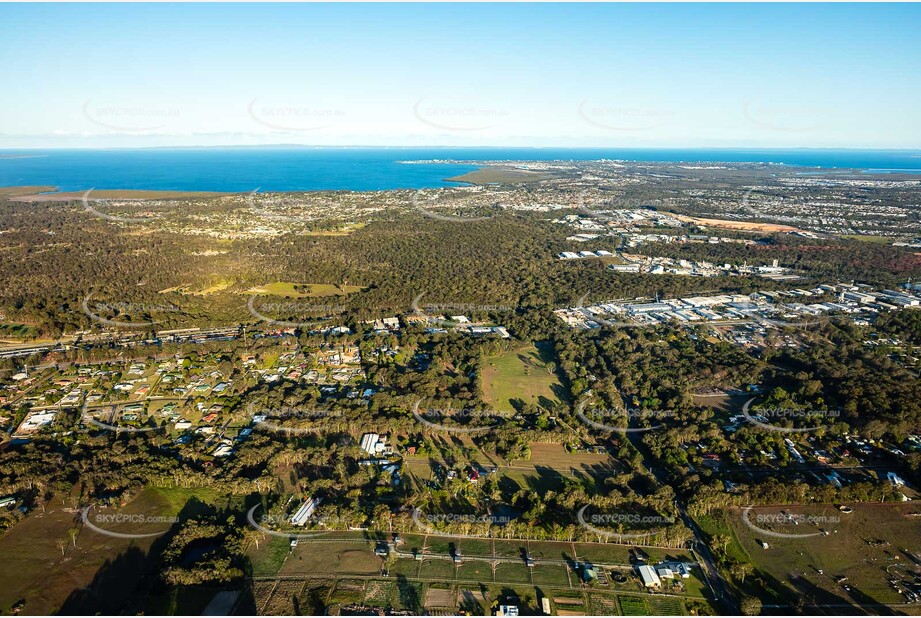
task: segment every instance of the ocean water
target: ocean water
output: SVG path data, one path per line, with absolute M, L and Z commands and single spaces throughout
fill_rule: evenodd
M 408 160 L 579 160 L 616 159 L 638 161 L 702 162 L 762 162 L 826 168 L 854 168 L 864 170 L 921 173 L 921 151 L 838 150 L 622 149 L 504 148 L 362 148 L 242 147 L 228 148 L 70 150 L 0 150 L 0 186 L 51 185 L 63 191 L 76 191 L 89 189 L 127 189 L 243 192 L 258 188 L 264 191 L 354 190 L 360 191 L 449 186 L 445 179 L 476 169 L 476 165 L 444 164 L 404 164 Z

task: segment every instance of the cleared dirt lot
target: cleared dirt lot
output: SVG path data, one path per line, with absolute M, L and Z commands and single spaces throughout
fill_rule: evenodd
M 429 588 L 426 592 L 424 605 L 426 608 L 447 607 L 453 608 L 454 604 L 454 592 L 453 588 L 449 589 L 443 589 Z
M 792 226 L 777 224 L 766 223 L 702 218 L 691 217 L 682 215 L 674 215 L 675 219 L 704 226 L 715 227 L 738 230 L 766 232 L 780 232 L 801 231 L 800 229 Z

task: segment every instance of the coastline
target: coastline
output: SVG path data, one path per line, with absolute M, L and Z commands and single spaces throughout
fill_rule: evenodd
M 92 196 L 88 198 L 94 201 L 106 199 L 152 200 L 206 198 L 227 196 L 237 194 L 233 192 L 178 191 L 156 190 L 113 189 L 93 190 Z M 4 197 L 13 201 L 38 203 L 39 202 L 64 202 L 82 199 L 86 192 L 67 191 L 63 192 L 57 191 L 57 187 L 12 186 L 14 187 L 0 187 L 0 197 Z

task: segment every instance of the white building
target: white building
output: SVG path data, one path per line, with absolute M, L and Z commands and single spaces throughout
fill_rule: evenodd
M 44 413 L 34 413 L 24 420 L 19 429 L 20 432 L 32 432 L 42 427 L 50 424 L 56 419 L 56 412 L 46 412 Z
M 362 436 L 360 444 L 362 450 L 373 456 L 392 453 L 392 449 L 387 445 L 386 436 L 382 436 L 376 433 L 367 433 Z
M 379 440 L 379 434 L 373 433 L 367 433 L 362 436 L 360 445 L 362 450 L 372 455 L 376 454 L 375 447 Z
M 637 570 L 645 588 L 661 588 L 661 581 L 654 568 L 647 565 L 640 565 Z
M 295 513 L 290 520 L 293 525 L 298 526 L 304 526 L 319 504 L 321 500 L 313 498 L 309 498 Z

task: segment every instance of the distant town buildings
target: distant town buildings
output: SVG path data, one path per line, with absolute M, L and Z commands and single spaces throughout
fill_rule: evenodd
M 888 290 L 877 291 L 868 286 L 841 283 L 832 285 L 824 284 L 811 289 L 797 289 L 782 291 L 766 291 L 749 294 L 720 294 L 709 296 L 694 296 L 653 301 L 638 299 L 631 301 L 613 301 L 555 310 L 555 314 L 573 328 L 597 328 L 610 322 L 639 325 L 676 324 L 753 322 L 763 326 L 779 325 L 787 321 L 826 315 L 848 315 L 856 319 L 866 318 L 882 311 L 921 307 L 921 292 L 906 289 L 902 291 Z

